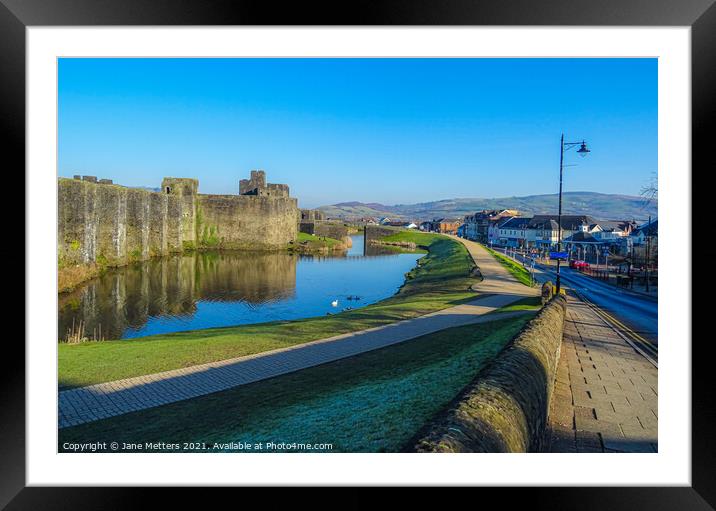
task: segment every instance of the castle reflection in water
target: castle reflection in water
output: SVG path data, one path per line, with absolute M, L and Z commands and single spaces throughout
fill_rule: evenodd
M 85 336 L 99 338 L 113 339 L 185 330 L 315 316 L 337 311 L 346 306 L 362 306 L 392 295 L 402 283 L 404 273 L 413 267 L 419 254 L 404 254 L 380 255 L 388 252 L 380 247 L 367 247 L 364 255 L 356 256 L 354 251 L 329 257 L 303 256 L 278 252 L 198 252 L 155 259 L 111 270 L 73 292 L 59 296 L 59 313 L 58 336 L 63 340 L 72 326 L 84 322 Z M 351 294 L 361 295 L 361 302 L 346 301 Z M 338 298 L 342 304 L 339 309 L 332 308 L 330 302 Z M 301 297 L 297 296 L 297 269 L 300 265 L 302 270 L 298 279 Z
M 187 255 L 177 255 L 135 264 L 109 272 L 75 292 L 59 297 L 59 333 L 61 338 L 73 322 L 85 321 L 85 333 L 98 332 L 101 324 L 103 336 L 110 338 L 121 337 L 125 330 L 141 328 L 152 317 L 194 315 L 199 301 L 240 301 L 254 305 L 289 298 L 295 293 L 297 257 L 284 253 L 230 253 L 200 252 Z

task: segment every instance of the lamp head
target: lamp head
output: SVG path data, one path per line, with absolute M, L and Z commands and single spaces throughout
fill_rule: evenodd
M 577 152 L 581 157 L 584 157 L 588 155 L 591 151 L 587 148 L 586 143 L 584 140 L 581 145 L 581 146 Z

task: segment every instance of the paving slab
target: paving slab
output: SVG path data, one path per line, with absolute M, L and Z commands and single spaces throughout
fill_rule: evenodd
M 658 452 L 658 369 L 620 337 L 617 332 L 603 322 L 591 307 L 573 296 L 569 296 L 565 321 L 565 326 L 549 419 L 550 452 Z M 574 435 L 565 433 L 566 422 L 570 427 Z

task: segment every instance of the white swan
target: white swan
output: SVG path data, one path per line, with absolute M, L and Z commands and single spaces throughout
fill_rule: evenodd
M 331 302 L 331 304 L 333 307 L 337 307 L 338 305 L 338 300 L 335 300 Z

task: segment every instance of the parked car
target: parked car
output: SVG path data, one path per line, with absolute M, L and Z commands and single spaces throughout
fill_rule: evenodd
M 589 269 L 590 267 L 589 263 L 586 262 L 582 260 L 571 260 L 569 266 L 573 269 L 582 270 Z

